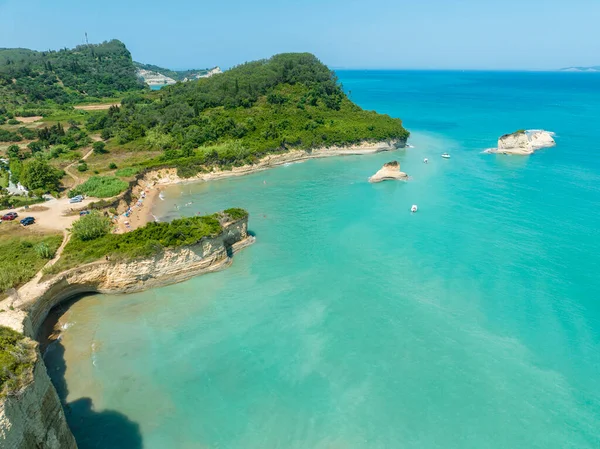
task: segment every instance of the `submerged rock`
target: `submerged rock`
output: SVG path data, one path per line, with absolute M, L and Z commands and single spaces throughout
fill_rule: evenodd
M 395 161 L 391 161 L 383 165 L 383 167 L 375 174 L 369 178 L 369 182 L 375 183 L 387 180 L 408 180 L 408 175 L 400 170 L 400 166 L 399 162 Z
M 552 133 L 542 130 L 530 130 L 528 131 L 520 130 L 511 134 L 507 134 L 499 138 L 498 143 L 498 147 L 487 151 L 493 153 L 509 154 L 526 155 L 531 154 L 535 151 L 542 148 L 552 147 L 556 144 Z

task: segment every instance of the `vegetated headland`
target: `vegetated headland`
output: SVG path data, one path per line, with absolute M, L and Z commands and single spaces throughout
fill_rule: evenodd
M 248 232 L 248 213 L 238 207 L 204 217 L 183 218 L 169 223 L 147 223 L 145 217 L 132 226 L 123 219 L 149 205 L 158 185 L 186 180 L 204 180 L 244 174 L 296 160 L 347 154 L 361 154 L 403 147 L 409 135 L 399 119 L 364 110 L 349 100 L 333 72 L 310 53 L 279 54 L 268 59 L 246 63 L 208 77 L 182 81 L 152 92 L 141 79 L 127 47 L 117 40 L 100 44 L 46 52 L 0 48 L 0 209 L 17 210 L 20 216 L 34 216 L 36 223 L 26 228 L 14 222 L 2 223 L 4 253 L 0 262 L 0 288 L 0 362 L 3 369 L 2 398 L 0 402 L 0 437 L 13 448 L 76 447 L 56 395 L 43 369 L 39 352 L 32 341 L 51 308 L 81 292 L 130 292 L 175 282 L 228 266 L 234 253 L 255 240 Z

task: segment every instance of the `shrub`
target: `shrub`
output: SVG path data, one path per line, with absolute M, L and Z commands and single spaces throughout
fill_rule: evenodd
M 112 169 L 117 169 L 117 165 L 113 162 L 111 162 L 108 167 L 109 169 L 114 170 Z
M 17 125 L 21 123 L 21 122 L 13 118 L 11 119 L 10 119 L 6 122 L 10 125 Z
M 64 145 L 55 145 L 50 151 L 50 157 L 54 158 L 58 158 L 61 154 L 63 154 L 67 152 L 67 147 Z
M 24 139 L 31 140 L 36 139 L 37 135 L 35 131 L 25 127 L 19 127 L 18 131 Z
M 133 176 L 138 173 L 139 169 L 132 167 L 126 167 L 128 168 L 123 168 L 118 170 L 115 172 L 115 176 L 122 177 L 128 177 Z
M 14 394 L 22 387 L 27 377 L 31 376 L 31 374 L 35 360 L 35 355 L 34 344 L 23 335 L 5 326 L 0 326 L 0 397 L 9 394 Z
M 239 208 L 231 208 L 224 211 L 224 213 L 228 215 L 234 220 L 239 220 L 248 217 L 248 213 L 246 210 Z
M 41 242 L 36 245 L 35 246 L 35 251 L 38 256 L 44 259 L 51 259 L 53 258 L 55 253 L 46 242 Z
M 77 168 L 79 172 L 84 172 L 88 170 L 88 168 L 87 163 L 83 162 L 80 162 Z
M 82 217 L 73 223 L 72 232 L 74 237 L 82 241 L 88 241 L 100 238 L 109 233 L 110 229 L 110 221 L 108 218 L 104 217 L 97 212 L 93 213 Z
M 94 142 L 92 146 L 93 148 L 93 152 L 96 154 L 103 154 L 108 152 L 105 147 L 105 143 L 100 141 L 96 142 Z
M 82 184 L 73 189 L 69 193 L 69 198 L 81 194 L 99 198 L 107 198 L 115 196 L 124 191 L 129 185 L 128 183 L 113 176 L 93 176 Z
M 18 142 L 22 140 L 22 137 L 18 134 L 7 130 L 1 129 L 0 130 L 0 142 Z

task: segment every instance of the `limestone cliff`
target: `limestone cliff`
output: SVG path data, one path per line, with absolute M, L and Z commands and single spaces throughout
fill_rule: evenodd
M 103 260 L 66 271 L 42 283 L 28 296 L 12 298 L 13 309 L 0 313 L 0 324 L 14 329 L 30 337 L 35 337 L 42 323 L 52 308 L 78 294 L 89 292 L 110 293 L 129 293 L 179 282 L 201 274 L 219 270 L 229 265 L 233 254 L 253 242 L 254 238 L 247 233 L 248 217 L 235 220 L 226 215 L 222 216 L 228 221 L 222 222 L 223 231 L 219 236 L 202 239 L 194 245 L 165 249 L 149 258 L 135 260 L 109 261 Z M 66 422 L 58 396 L 46 373 L 46 369 L 37 351 L 38 357 L 34 368 L 33 379 L 23 390 L 21 394 L 0 399 L 0 449 L 69 449 L 77 447 Z
M 369 178 L 369 182 L 376 183 L 387 180 L 408 180 L 408 175 L 400 170 L 400 163 L 396 161 L 392 161 L 387 163 L 375 174 Z
M 8 396 L 0 400 L 0 449 L 78 449 L 75 440 L 67 424 L 60 400 L 43 364 L 40 353 L 36 350 L 36 359 L 31 380 L 19 393 Z
M 160 73 L 143 69 L 137 69 L 137 76 L 141 79 L 147 84 L 151 86 L 176 84 L 176 80 Z
M 534 130 L 526 131 L 522 130 L 514 133 L 505 135 L 499 138 L 497 149 L 493 149 L 488 151 L 489 152 L 507 154 L 512 154 L 525 155 L 530 154 L 539 149 L 554 146 L 555 142 L 551 132 L 540 130 Z

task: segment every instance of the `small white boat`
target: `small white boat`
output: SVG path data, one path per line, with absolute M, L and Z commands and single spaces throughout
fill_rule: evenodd
M 424 158 L 423 162 L 426 164 L 428 163 L 428 158 Z
M 164 200 L 165 199 L 164 196 L 163 192 L 160 192 L 159 195 L 160 200 Z
M 413 213 L 417 212 L 418 208 L 417 205 L 412 205 L 411 210 L 412 214 Z
M 442 153 L 441 157 L 444 158 L 449 159 L 451 156 L 447 153 Z

